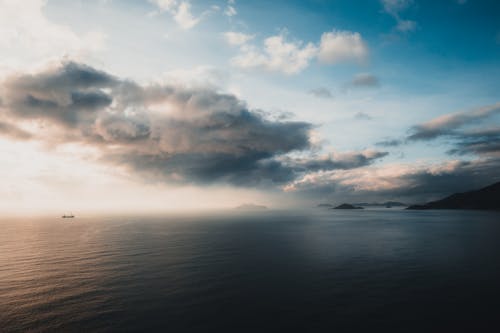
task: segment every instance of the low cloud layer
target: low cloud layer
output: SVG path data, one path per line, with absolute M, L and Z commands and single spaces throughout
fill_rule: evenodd
M 468 154 L 483 155 L 500 155 L 500 127 L 495 127 L 493 128 L 479 129 L 463 132 L 455 136 L 454 147 L 448 151 L 448 153 L 462 155 Z
M 500 114 L 500 102 L 468 111 L 446 114 L 423 123 L 413 126 L 409 129 L 409 133 L 405 138 L 395 139 L 387 139 L 376 143 L 377 146 L 386 147 L 394 147 L 417 142 L 427 142 L 440 139 L 446 139 L 448 144 L 452 144 L 452 148 L 448 150 L 449 154 L 463 155 L 467 154 L 480 156 L 487 155 L 496 155 L 500 154 L 500 128 L 496 125 L 485 125 L 486 121 L 493 124 L 498 123 L 498 117 Z
M 468 112 L 464 112 L 449 114 L 433 119 L 425 123 L 414 126 L 411 130 L 411 134 L 406 138 L 411 141 L 426 140 L 435 139 L 442 136 L 457 134 L 456 130 L 467 125 L 477 124 L 479 122 L 487 118 L 500 114 L 500 103 L 476 109 Z
M 127 168 L 147 178 L 169 182 L 204 184 L 213 183 L 223 183 L 248 186 L 273 186 L 290 182 L 310 171 L 356 168 L 367 165 L 387 154 L 375 151 L 333 155 L 317 158 L 311 155 L 312 149 L 310 134 L 313 125 L 306 122 L 272 120 L 265 117 L 263 112 L 249 109 L 244 102 L 232 95 L 220 93 L 211 88 L 186 88 L 174 85 L 154 85 L 142 86 L 132 81 L 124 80 L 86 65 L 68 61 L 60 66 L 48 68 L 40 73 L 12 76 L 2 84 L 2 104 L 0 130 L 11 137 L 22 139 L 44 140 L 55 146 L 70 142 L 91 146 L 100 152 L 100 160 Z M 25 124 L 29 127 L 37 126 L 37 130 L 30 133 L 8 124 Z M 311 157 L 291 158 L 291 153 L 307 154 Z
M 421 162 L 416 161 L 411 164 L 393 163 L 365 168 L 337 169 L 333 171 L 319 170 L 304 175 L 285 186 L 285 190 L 313 198 L 326 200 L 379 200 L 383 198 L 387 200 L 403 200 L 410 203 L 427 201 L 440 198 L 455 193 L 483 187 L 500 180 L 500 126 L 491 125 L 497 123 L 500 113 L 499 103 L 463 112 L 451 113 L 411 127 L 407 136 L 400 139 L 387 138 L 375 144 L 385 148 L 392 148 L 419 142 L 429 142 L 440 139 L 447 139 L 442 143 L 451 146 L 447 154 L 462 158 L 439 163 Z M 485 127 L 485 121 L 490 124 Z
M 370 165 L 374 161 L 388 155 L 388 152 L 370 151 L 365 151 L 363 152 L 355 152 L 339 154 L 331 154 L 327 156 L 303 159 L 289 159 L 287 164 L 291 165 L 294 169 L 306 172 L 326 171 L 335 170 L 348 170 Z
M 413 164 L 394 164 L 377 167 L 343 170 L 332 172 L 320 172 L 308 174 L 286 186 L 285 190 L 318 199 L 339 201 L 360 200 L 402 200 L 410 203 L 427 201 L 444 197 L 453 193 L 467 191 L 473 189 L 480 188 L 500 180 L 498 169 L 500 165 L 500 159 L 493 158 L 464 161 L 455 160 L 444 163 L 425 165 L 419 163 Z
M 481 156 L 486 155 L 500 155 L 500 130 L 498 126 L 491 127 L 483 124 L 487 121 L 495 123 L 495 119 L 500 113 L 500 104 L 498 103 L 469 111 L 449 114 L 433 119 L 425 123 L 414 126 L 410 129 L 410 135 L 406 138 L 406 142 L 425 141 L 435 140 L 443 137 L 449 140 L 453 147 L 447 153 L 462 155 L 468 154 Z

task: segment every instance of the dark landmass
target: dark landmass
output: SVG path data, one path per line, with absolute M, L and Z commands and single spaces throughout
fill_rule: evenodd
M 360 207 L 345 203 L 343 204 L 342 204 L 334 208 L 331 209 L 363 209 L 363 207 Z
M 413 205 L 407 208 L 413 210 L 444 209 L 482 210 L 500 210 L 500 181 L 494 184 L 478 190 L 461 193 L 456 193 L 441 200 L 435 201 L 420 205 Z
M 317 207 L 324 208 L 332 208 L 333 206 L 332 204 L 322 203 L 320 204 L 318 204 Z
M 267 208 L 267 207 L 263 205 L 249 204 L 243 204 L 241 205 L 236 207 L 235 209 L 240 210 L 266 210 Z
M 395 207 L 407 207 L 408 205 L 404 203 L 393 201 L 386 201 L 388 202 L 380 203 L 357 203 L 353 204 L 356 206 L 371 207 L 384 207 L 388 208 Z

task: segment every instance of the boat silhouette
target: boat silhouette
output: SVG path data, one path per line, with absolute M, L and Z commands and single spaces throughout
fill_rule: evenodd
M 75 217 L 71 212 L 70 214 L 66 214 L 62 215 L 62 218 L 74 218 Z

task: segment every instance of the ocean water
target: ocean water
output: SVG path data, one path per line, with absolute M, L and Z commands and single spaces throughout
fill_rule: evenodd
M 349 211 L 315 210 L 298 212 L 220 213 L 142 217 L 0 219 L 0 332 L 106 332 L 110 331 L 227 332 L 273 332 L 294 330 L 309 332 L 376 331 L 419 332 L 496 331 L 500 322 L 500 213 L 456 211 L 408 211 L 391 209 Z

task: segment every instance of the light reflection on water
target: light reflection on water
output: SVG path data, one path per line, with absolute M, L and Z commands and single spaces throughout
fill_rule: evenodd
M 297 329 L 312 330 L 388 328 L 411 330 L 446 328 L 465 329 L 498 324 L 496 309 L 500 307 L 500 215 L 496 213 L 468 212 L 413 212 L 392 210 L 354 211 L 268 212 L 249 214 L 212 214 L 208 216 L 187 216 L 55 219 L 0 219 L 0 331 L 92 331 L 164 329 L 175 331 L 224 329 L 241 331 Z

